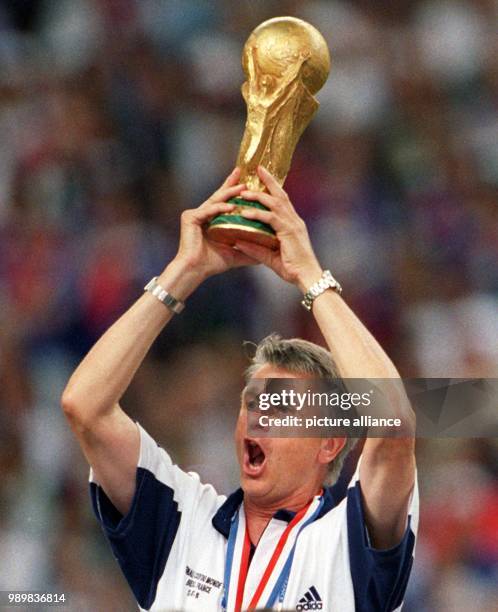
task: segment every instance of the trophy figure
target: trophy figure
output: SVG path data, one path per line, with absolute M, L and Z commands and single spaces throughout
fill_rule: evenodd
M 242 63 L 246 79 L 242 87 L 242 94 L 247 106 L 247 121 L 236 164 L 241 168 L 240 183 L 246 183 L 249 190 L 264 192 L 265 188 L 257 174 L 257 166 L 261 165 L 268 169 L 282 186 L 288 173 L 293 153 L 301 135 L 320 105 L 314 96 L 326 81 L 330 68 L 330 56 L 326 42 L 318 30 L 305 21 L 291 17 L 278 17 L 263 22 L 250 35 L 243 49 Z M 239 214 L 241 206 L 251 206 L 266 209 L 262 204 L 234 197 L 230 202 L 238 205 L 233 212 L 217 216 L 210 223 L 207 231 L 210 239 L 233 246 L 237 240 L 251 241 L 278 250 L 278 240 L 272 227 L 258 221 L 246 219 Z

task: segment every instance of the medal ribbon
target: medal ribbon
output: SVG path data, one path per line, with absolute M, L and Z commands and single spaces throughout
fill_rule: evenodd
M 316 509 L 310 517 L 300 526 L 290 553 L 279 577 L 265 606 L 268 609 L 272 608 L 278 596 L 279 605 L 278 609 L 281 610 L 287 587 L 298 538 L 303 529 L 308 525 L 316 520 L 321 510 L 325 500 L 320 495 L 320 500 Z
M 304 517 L 313 501 L 312 499 L 308 504 L 299 511 L 289 523 L 280 537 L 270 560 L 249 605 L 248 610 L 255 610 L 259 600 L 269 580 L 292 530 Z M 222 606 L 223 610 L 227 610 L 229 590 L 229 586 L 234 558 L 235 542 L 239 528 L 239 510 L 232 521 L 228 541 L 224 580 L 225 586 Z M 245 526 L 244 541 L 242 549 L 241 562 L 235 602 L 234 612 L 241 612 L 245 585 L 249 567 L 249 557 L 251 545 L 246 522 Z M 297 541 L 297 537 L 287 560 L 272 592 L 267 605 L 274 602 L 277 596 L 282 595 L 278 600 L 283 601 Z M 320 496 L 320 502 L 314 513 L 300 527 L 297 535 L 301 533 L 302 529 L 314 520 L 318 514 L 323 504 L 323 498 Z

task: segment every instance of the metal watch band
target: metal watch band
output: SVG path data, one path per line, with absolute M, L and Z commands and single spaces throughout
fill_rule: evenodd
M 158 277 L 154 277 L 147 284 L 144 288 L 144 290 L 150 293 L 165 305 L 169 309 L 174 313 L 178 314 L 184 309 L 185 305 L 184 303 L 176 299 L 163 288 L 157 282 Z
M 316 298 L 328 289 L 331 289 L 340 294 L 342 293 L 342 288 L 338 281 L 334 278 L 329 270 L 324 270 L 321 277 L 317 282 L 313 284 L 305 294 L 301 303 L 306 310 L 311 311 L 313 302 Z

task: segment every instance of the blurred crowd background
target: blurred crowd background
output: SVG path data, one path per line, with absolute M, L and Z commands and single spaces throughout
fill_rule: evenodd
M 102 332 L 139 296 L 146 281 L 160 272 L 176 250 L 181 210 L 201 204 L 233 168 L 244 127 L 245 107 L 240 94 L 242 46 L 250 31 L 267 17 L 289 14 L 309 20 L 323 32 L 334 60 L 330 78 L 318 97 L 322 106 L 298 146 L 285 188 L 308 225 L 320 261 L 341 280 L 345 297 L 390 354 L 405 377 L 498 376 L 498 4 L 496 0 L 315 1 L 229 0 L 3 0 L 0 6 L 0 589 L 40 589 L 67 593 L 71 610 L 133 610 L 135 604 L 91 512 L 86 484 L 87 467 L 59 410 L 59 396 L 73 368 Z M 301 308 L 298 292 L 261 268 L 234 271 L 208 281 L 160 336 L 122 403 L 184 468 L 195 470 L 225 493 L 237 486 L 237 473 L 230 439 L 247 358 L 243 340 L 256 341 L 273 331 L 323 342 L 311 317 Z M 493 438 L 418 442 L 419 478 L 422 498 L 420 535 L 405 607 L 406 612 L 498 611 L 498 443 Z

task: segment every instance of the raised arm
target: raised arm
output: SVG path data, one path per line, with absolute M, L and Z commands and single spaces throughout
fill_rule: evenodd
M 406 526 L 408 504 L 415 477 L 414 437 L 410 436 L 404 438 L 368 438 L 365 443 L 360 470 L 360 478 L 366 519 L 371 540 L 375 547 L 388 548 L 400 542 Z M 369 378 L 392 379 L 392 384 L 385 388 L 391 408 L 409 422 L 413 422 L 413 415 L 399 379 L 399 374 L 393 364 L 378 343 L 345 302 L 336 292 L 328 290 L 314 300 L 312 311 L 342 376 L 346 378 Z M 305 224 L 296 212 L 285 192 L 265 169 L 259 168 L 259 176 L 268 188 L 269 194 L 249 191 L 242 191 L 242 198 L 257 200 L 268 208 L 268 212 L 252 208 L 243 211 L 243 216 L 270 224 L 275 230 L 280 241 L 280 251 L 276 252 L 248 243 L 241 243 L 237 246 L 244 252 L 273 269 L 283 279 L 294 284 L 304 293 L 320 278 L 323 271 L 313 251 Z
M 139 434 L 136 425 L 120 407 L 119 401 L 155 339 L 174 314 L 155 297 L 147 292 L 121 316 L 97 342 L 72 375 L 62 396 L 63 410 L 98 481 L 116 508 L 124 515 L 129 509 L 135 490 L 135 476 L 139 453 Z M 255 263 L 251 258 L 224 245 L 217 245 L 206 240 L 203 233 L 203 225 L 215 215 L 232 210 L 234 206 L 223 202 L 239 194 L 245 186 L 237 184 L 240 173 L 237 168 L 227 179 L 220 189 L 198 208 L 182 213 L 180 243 L 177 255 L 159 276 L 158 283 L 177 299 L 183 301 L 208 277 L 233 267 Z

